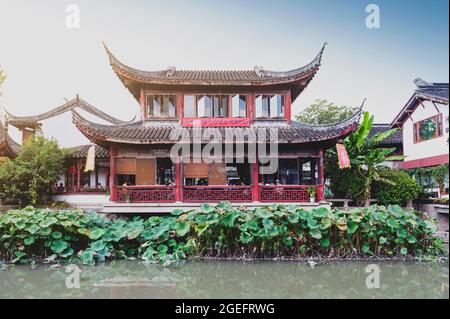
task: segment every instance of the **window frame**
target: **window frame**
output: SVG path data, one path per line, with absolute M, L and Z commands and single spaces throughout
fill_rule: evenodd
M 443 116 L 442 112 L 437 114 L 429 117 L 419 121 L 413 122 L 413 140 L 414 144 L 417 144 L 429 141 L 434 140 L 443 136 L 443 130 L 444 132 L 443 123 Z M 420 124 L 429 120 L 433 120 L 436 125 L 436 130 L 434 136 L 429 139 L 422 139 L 420 135 Z
M 178 101 L 179 95 L 174 93 L 160 93 L 154 92 L 156 93 L 145 93 L 145 111 L 146 119 L 178 119 Z M 160 115 L 155 117 L 154 113 L 154 109 L 151 111 L 150 104 L 150 97 L 154 99 L 155 97 L 159 97 L 160 107 Z M 174 114 L 172 117 L 170 114 L 170 109 L 169 107 L 167 116 L 163 116 L 162 113 L 164 104 L 164 100 L 167 99 L 169 106 L 171 98 L 173 98 Z
M 274 92 L 270 93 L 256 93 L 253 95 L 254 103 L 254 119 L 259 120 L 278 120 L 285 119 L 286 115 L 287 96 L 288 94 L 284 92 Z M 271 102 L 272 98 L 276 96 L 282 97 L 282 112 L 276 116 L 272 117 L 271 114 L 272 107 Z M 257 116 L 258 112 L 257 109 L 257 98 L 261 95 L 261 112 L 262 116 Z M 264 116 L 264 99 L 266 98 L 268 102 L 268 107 L 267 112 L 268 116 Z
M 251 96 L 250 94 L 234 93 L 184 93 L 183 96 L 183 118 L 200 118 L 211 119 L 242 118 L 249 118 L 249 103 Z M 239 102 L 242 96 L 245 99 L 245 116 L 233 116 L 233 96 L 239 96 Z M 211 116 L 199 116 L 199 101 L 201 98 L 205 98 L 205 114 L 206 112 L 206 97 L 210 97 Z M 185 99 L 186 96 L 194 97 L 194 109 L 195 117 L 185 117 L 186 110 Z M 220 115 L 220 110 L 224 110 L 225 112 L 224 116 L 215 116 L 215 108 L 214 101 L 219 100 L 219 106 L 217 109 Z M 226 108 L 220 107 L 223 103 L 226 98 Z M 244 109 L 240 107 L 240 101 L 239 103 L 239 115 Z

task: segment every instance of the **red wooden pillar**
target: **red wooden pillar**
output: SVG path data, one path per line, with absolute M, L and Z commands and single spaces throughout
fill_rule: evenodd
M 251 119 L 250 120 L 252 123 L 254 119 L 254 113 L 255 115 L 254 108 L 254 96 L 253 94 L 249 94 L 247 99 L 248 101 L 248 112 L 247 117 Z
M 260 201 L 259 179 L 259 169 L 258 160 L 256 156 L 255 158 L 255 163 L 251 163 L 251 167 L 252 191 L 252 195 L 253 201 Z
M 79 192 L 81 189 L 81 159 L 79 159 L 77 163 L 77 191 Z
M 110 197 L 111 201 L 116 201 L 116 194 L 115 175 L 115 163 L 116 151 L 113 145 L 110 145 L 110 174 L 109 178 L 110 178 L 109 182 L 110 188 Z
M 324 175 L 324 153 L 323 149 L 322 149 L 319 154 L 318 162 L 319 166 L 319 181 L 317 189 L 317 199 L 320 203 L 320 201 L 324 201 L 325 198 L 324 193 L 325 182 Z
M 183 111 L 184 99 L 184 95 L 182 94 L 178 94 L 177 99 L 177 116 L 179 119 L 181 125 L 182 121 L 183 116 L 184 118 Z
M 71 191 L 74 192 L 75 190 L 75 165 L 71 166 Z
M 141 108 L 142 120 L 145 120 L 147 118 L 147 114 L 146 99 L 145 93 L 144 89 L 141 88 L 140 93 L 140 100 Z
M 180 162 L 175 164 L 175 183 L 176 187 L 175 192 L 175 199 L 178 203 L 178 201 L 182 201 L 182 195 L 181 191 L 182 187 L 182 178 L 181 174 L 182 174 L 181 164 Z
M 97 191 L 98 187 L 98 183 L 99 177 L 98 167 L 96 167 L 95 170 L 95 188 Z
M 285 118 L 288 124 L 292 123 L 291 122 L 291 92 L 290 90 L 286 93 L 285 100 L 286 98 L 285 105 Z

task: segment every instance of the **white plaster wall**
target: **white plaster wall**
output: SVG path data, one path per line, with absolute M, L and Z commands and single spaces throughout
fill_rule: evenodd
M 410 119 L 407 119 L 403 126 L 403 139 L 404 155 L 406 156 L 405 161 L 408 161 L 425 158 L 449 153 L 449 148 L 447 144 L 448 132 L 447 134 L 448 124 L 446 123 L 446 119 L 449 115 L 449 109 L 448 105 L 436 104 L 439 110 L 439 112 L 431 102 L 426 101 L 423 108 L 420 104 L 412 115 Z M 443 113 L 443 119 L 444 125 L 443 136 L 438 138 L 414 144 L 413 123 L 426 119 L 439 113 Z
M 106 194 L 65 194 L 61 195 L 53 195 L 52 198 L 55 201 L 63 201 L 68 202 L 68 203 L 77 205 L 82 204 L 101 204 L 109 202 L 109 197 L 106 196 Z

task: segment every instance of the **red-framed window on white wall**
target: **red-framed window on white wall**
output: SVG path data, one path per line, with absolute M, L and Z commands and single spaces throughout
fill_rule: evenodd
M 415 122 L 413 125 L 414 143 L 418 143 L 438 138 L 443 136 L 443 117 L 442 112 L 433 116 L 423 120 Z

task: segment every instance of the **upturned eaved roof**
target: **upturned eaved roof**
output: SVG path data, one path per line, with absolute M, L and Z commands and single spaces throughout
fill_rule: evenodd
M 391 127 L 396 127 L 401 126 L 410 115 L 417 107 L 423 101 L 429 101 L 440 104 L 448 105 L 449 99 L 449 83 L 430 83 L 418 78 L 413 81 L 417 87 L 413 94 L 397 116 L 395 118 L 391 124 Z
M 10 113 L 6 112 L 6 119 L 9 124 L 18 127 L 31 127 L 37 124 L 37 123 L 46 119 L 54 117 L 74 109 L 79 108 L 87 112 L 96 116 L 101 119 L 113 124 L 122 124 L 126 122 L 111 116 L 95 107 L 90 104 L 77 96 L 77 97 L 47 112 L 38 115 L 32 116 L 17 116 Z
M 326 42 L 317 55 L 311 62 L 304 66 L 296 69 L 283 72 L 271 71 L 265 69 L 257 66 L 252 70 L 230 71 L 208 71 L 186 70 L 177 70 L 176 67 L 170 67 L 164 70 L 156 71 L 145 71 L 133 68 L 126 65 L 119 61 L 104 44 L 111 66 L 123 84 L 126 86 L 138 101 L 140 97 L 139 85 L 160 85 L 205 86 L 213 85 L 218 86 L 264 86 L 287 85 L 292 87 L 292 100 L 294 101 L 312 79 L 320 67 L 323 53 L 326 45 Z
M 66 148 L 67 156 L 68 158 L 77 159 L 82 159 L 86 158 L 89 150 L 92 145 L 79 145 L 81 146 L 69 147 L 71 148 Z M 95 158 L 98 159 L 108 159 L 109 157 L 109 151 L 101 146 L 97 145 L 95 145 Z
M 197 140 L 196 135 L 199 131 L 194 128 L 182 127 L 177 122 L 173 122 L 173 124 L 157 125 L 153 122 L 141 122 L 143 121 L 120 125 L 104 125 L 91 122 L 87 120 L 75 111 L 73 111 L 73 121 L 76 126 L 91 142 L 104 146 L 110 143 L 135 144 L 172 144 L 184 141 L 188 143 Z M 254 123 L 250 128 L 254 128 L 255 130 L 248 130 L 238 127 L 213 127 L 203 128 L 201 139 L 201 143 L 206 143 L 216 141 L 214 137 L 216 132 L 219 132 L 222 140 L 216 142 L 224 142 L 245 143 L 256 140 L 255 136 L 256 129 L 261 130 L 265 130 L 267 138 L 271 136 L 269 131 L 276 129 L 278 136 L 278 143 L 304 143 L 324 141 L 329 141 L 343 137 L 356 128 L 361 114 L 361 108 L 356 113 L 349 118 L 341 122 L 328 125 L 315 125 L 293 122 L 290 125 L 286 124 L 277 125 L 269 124 L 264 125 Z
M 0 157 L 3 155 L 7 157 L 15 157 L 20 151 L 21 146 L 12 139 L 9 135 L 6 128 L 2 123 L 0 120 Z

